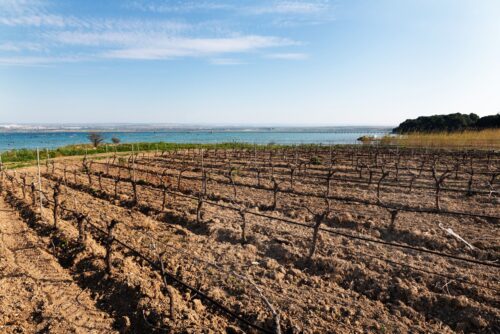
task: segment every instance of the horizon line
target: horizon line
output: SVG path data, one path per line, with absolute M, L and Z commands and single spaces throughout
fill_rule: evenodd
M 34 126 L 38 125 L 51 126 L 73 126 L 77 125 L 86 126 L 157 126 L 184 127 L 189 126 L 234 127 L 245 127 L 249 128 L 262 127 L 300 127 L 304 128 L 311 127 L 349 127 L 353 126 L 360 127 L 387 127 L 396 126 L 396 124 L 373 124 L 351 123 L 341 123 L 337 124 L 333 123 L 306 123 L 308 124 L 300 123 L 251 123 L 247 124 L 243 123 L 215 123 L 202 122 L 198 123 L 194 122 L 163 123 L 147 122 L 1 122 L 0 126 Z

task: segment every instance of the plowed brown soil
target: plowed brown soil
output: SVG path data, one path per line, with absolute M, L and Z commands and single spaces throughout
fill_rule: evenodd
M 265 298 L 279 312 L 283 333 L 500 333 L 499 268 L 492 266 L 475 264 L 408 249 L 391 247 L 382 243 L 395 243 L 497 264 L 500 256 L 498 220 L 436 213 L 400 212 L 396 224 L 392 227 L 387 209 L 371 205 L 331 201 L 332 214 L 323 222 L 326 228 L 340 233 L 369 237 L 377 243 L 321 232 L 314 258 L 307 259 L 312 233 L 313 216 L 304 206 L 318 213 L 325 208 L 323 199 L 302 195 L 309 191 L 321 191 L 322 185 L 307 184 L 298 175 L 294 187 L 303 194 L 280 192 L 275 210 L 265 209 L 274 199 L 268 190 L 237 186 L 237 197 L 226 178 L 214 175 L 207 188 L 212 202 L 220 205 L 243 207 L 255 212 L 305 223 L 305 227 L 253 215 L 246 214 L 246 242 L 242 242 L 242 217 L 238 212 L 205 202 L 197 218 L 197 200 L 185 196 L 198 194 L 200 181 L 187 178 L 201 175 L 188 171 L 178 184 L 176 176 L 181 171 L 165 158 L 164 166 L 152 166 L 145 160 L 136 161 L 138 168 L 172 172 L 168 185 L 175 194 L 168 194 L 166 208 L 162 208 L 162 191 L 157 178 L 137 170 L 135 176 L 142 181 L 136 186 L 139 202 L 134 202 L 132 183 L 123 178 L 115 194 L 115 176 L 128 177 L 128 173 L 96 164 L 92 173 L 85 174 L 80 161 L 64 163 L 68 169 L 67 178 L 62 164 L 52 172 L 47 167 L 42 175 L 42 187 L 47 196 L 43 218 L 47 225 L 52 222 L 52 195 L 55 184 L 61 183 L 61 199 L 65 208 L 84 214 L 104 231 L 111 220 L 118 220 L 115 237 L 155 260 L 161 255 L 167 272 L 195 287 L 251 322 L 272 331 L 273 317 Z M 69 266 L 79 282 L 86 281 L 88 287 L 117 319 L 128 318 L 134 332 L 227 333 L 258 333 L 223 313 L 200 296 L 170 281 L 166 290 L 158 272 L 125 248 L 117 245 L 113 254 L 113 278 L 104 276 L 104 237 L 88 229 L 89 240 L 86 250 L 78 253 Z M 470 196 L 455 192 L 444 192 L 441 198 L 443 209 L 498 216 L 498 198 L 485 192 Z M 395 187 L 383 187 L 381 199 L 385 202 L 428 208 L 433 206 L 433 189 L 421 188 L 411 191 L 400 185 Z M 376 201 L 375 185 L 339 182 L 331 187 L 335 195 Z M 68 212 L 59 212 L 58 232 L 62 240 L 76 240 L 78 233 L 74 220 Z M 12 195 L 29 206 L 29 192 L 24 200 L 20 187 L 11 182 Z M 472 250 L 463 242 L 445 232 L 442 228 L 451 228 L 476 248 Z M 256 184 L 255 177 L 241 175 L 236 178 L 237 183 Z M 174 296 L 176 317 L 170 317 L 168 291 Z M 419 186 L 432 185 L 432 177 L 427 171 L 423 176 Z M 31 179 L 35 180 L 33 169 L 25 169 Z M 467 183 L 466 175 L 462 175 L 460 187 Z M 477 187 L 487 189 L 480 178 Z M 262 182 L 271 187 L 269 177 Z M 355 174 L 346 172 L 346 176 L 354 178 Z
M 88 292 L 82 290 L 73 280 L 70 274 L 58 263 L 56 259 L 47 249 L 46 245 L 18 216 L 13 209 L 0 197 L 0 333 L 115 333 L 113 326 L 113 319 L 106 313 L 98 309 Z

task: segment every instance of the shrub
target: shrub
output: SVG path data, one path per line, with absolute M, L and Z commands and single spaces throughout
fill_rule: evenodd
M 92 132 L 88 134 L 88 138 L 89 140 L 96 149 L 104 140 L 102 134 L 94 132 Z
M 357 141 L 359 141 L 363 143 L 364 144 L 369 144 L 373 142 L 374 140 L 375 142 L 375 137 L 373 136 L 369 136 L 363 135 L 365 136 L 362 136 L 358 138 L 357 137 Z
M 310 158 L 310 163 L 313 165 L 319 165 L 323 162 L 321 160 L 318 156 L 314 156 Z

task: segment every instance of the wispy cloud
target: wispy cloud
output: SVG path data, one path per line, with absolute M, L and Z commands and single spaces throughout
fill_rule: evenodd
M 166 13 L 185 13 L 197 11 L 227 10 L 236 8 L 232 5 L 225 3 L 209 1 L 203 1 L 180 1 L 176 2 L 172 1 L 132 1 L 125 4 L 125 8 L 139 10 L 147 12 Z
M 14 52 L 31 51 L 39 51 L 46 50 L 46 48 L 42 46 L 42 45 L 38 43 L 24 42 L 7 42 L 5 43 L 1 43 L 0 46 L 0 51 Z
M 186 13 L 200 11 L 218 11 L 223 10 L 237 13 L 257 15 L 272 14 L 312 15 L 324 13 L 332 9 L 331 0 L 274 0 L 254 1 L 253 4 L 249 5 L 239 1 L 198 1 L 144 0 L 136 0 L 125 3 L 125 8 L 148 12 L 165 13 Z
M 308 58 L 309 57 L 307 54 L 303 53 L 276 53 L 272 54 L 269 54 L 264 57 L 270 59 L 285 60 L 304 60 Z
M 217 65 L 233 65 L 242 63 L 233 57 L 234 54 L 269 54 L 263 58 L 298 60 L 307 58 L 307 54 L 301 53 L 277 52 L 303 45 L 294 39 L 273 34 L 252 33 L 252 26 L 241 26 L 246 33 L 238 33 L 238 21 L 202 20 L 196 15 L 165 19 L 165 15 L 138 14 L 137 10 L 144 11 L 181 13 L 202 10 L 212 11 L 217 10 L 236 11 L 246 19 L 250 16 L 277 14 L 293 18 L 295 16 L 314 16 L 326 10 L 329 0 L 274 1 L 260 2 L 251 6 L 238 6 L 228 1 L 145 1 L 138 0 L 127 3 L 127 9 L 135 9 L 127 18 L 70 15 L 63 15 L 57 12 L 57 5 L 49 0 L 0 0 L 0 25 L 15 32 L 14 36 L 23 35 L 23 40 L 15 39 L 7 40 L 0 44 L 0 63 L 15 65 L 108 59 L 157 60 L 185 57 L 206 57 L 210 63 Z M 82 58 L 69 56 L 76 53 L 83 54 Z M 15 52 L 18 57 L 11 57 Z
M 0 8 L 2 13 L 9 14 L 17 14 L 35 12 L 39 11 L 47 5 L 43 1 L 39 0 L 0 0 Z
M 150 60 L 157 59 L 169 59 L 179 57 L 199 57 L 235 53 L 249 52 L 260 49 L 290 45 L 296 43 L 290 40 L 273 37 L 261 36 L 240 36 L 242 37 L 222 38 L 188 38 L 182 37 L 178 38 L 156 39 L 141 44 L 108 51 L 103 54 L 106 58 L 140 59 Z
M 304 15 L 319 14 L 324 13 L 331 8 L 329 1 L 270 1 L 264 5 L 247 7 L 246 9 L 249 13 L 258 15 L 265 14 L 285 14 Z
M 55 64 L 66 63 L 72 63 L 79 62 L 90 59 L 88 57 L 74 56 L 57 57 L 47 56 L 22 56 L 20 57 L 0 57 L 0 66 L 47 66 Z
M 14 17 L 0 17 L 0 25 L 13 26 L 33 26 L 37 27 L 44 26 L 63 27 L 72 26 L 85 26 L 82 22 L 73 18 L 66 18 L 61 16 L 55 15 L 39 14 L 37 15 L 25 15 Z
M 73 17 L 67 17 L 51 13 L 47 10 L 47 3 L 39 0 L 0 0 L 0 25 L 9 26 L 46 26 L 63 27 L 69 25 L 76 25 L 78 20 Z
M 15 27 L 20 26 L 28 27 L 33 26 L 37 27 L 71 29 L 94 30 L 94 31 L 103 30 L 132 30 L 143 29 L 160 30 L 174 32 L 183 31 L 192 27 L 191 25 L 183 22 L 169 20 L 139 19 L 119 19 L 97 18 L 80 18 L 73 16 L 64 16 L 49 14 L 39 14 L 33 15 L 27 15 L 4 17 L 0 16 L 0 25 Z
M 210 59 L 210 63 L 214 65 L 230 66 L 233 65 L 242 65 L 247 64 L 247 63 L 238 59 L 232 58 L 212 58 L 214 59 Z

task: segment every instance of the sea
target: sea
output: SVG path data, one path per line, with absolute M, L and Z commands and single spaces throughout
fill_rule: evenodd
M 225 143 L 280 144 L 324 144 L 328 145 L 341 144 L 356 144 L 359 137 L 365 135 L 379 137 L 390 133 L 391 128 L 387 127 L 331 127 L 326 129 L 322 128 L 267 129 L 209 130 L 174 130 L 144 131 L 99 131 L 107 143 L 111 143 L 111 138 L 116 137 L 120 139 L 122 143 L 151 142 L 194 143 Z M 0 131 L 0 152 L 16 149 L 51 149 L 74 144 L 88 143 L 88 132 L 79 130 L 49 131 L 40 130 L 32 131 Z

